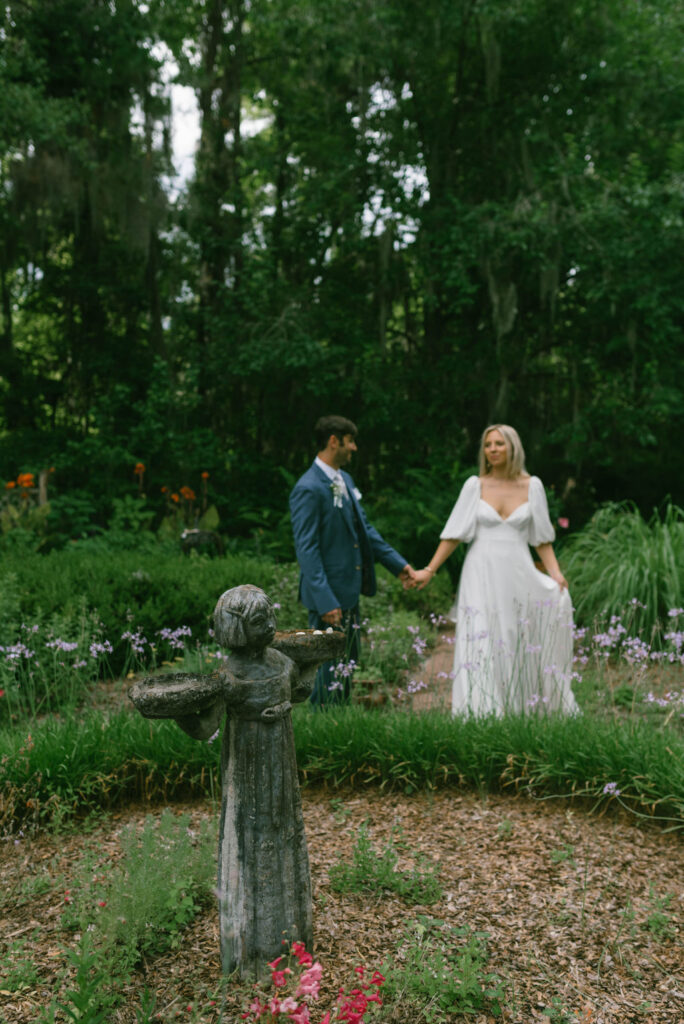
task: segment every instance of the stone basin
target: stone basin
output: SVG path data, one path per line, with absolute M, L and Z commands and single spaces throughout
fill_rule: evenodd
M 270 646 L 289 657 L 297 664 L 301 666 L 314 664 L 342 657 L 345 653 L 347 640 L 345 632 L 337 630 L 325 631 L 308 629 L 304 630 L 277 631 Z

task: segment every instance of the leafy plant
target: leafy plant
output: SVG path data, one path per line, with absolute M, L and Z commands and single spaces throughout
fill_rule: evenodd
M 409 902 L 424 904 L 434 903 L 441 898 L 442 893 L 436 868 L 431 868 L 424 872 L 414 869 L 410 871 L 397 870 L 398 857 L 393 842 L 388 843 L 380 854 L 376 853 L 371 843 L 368 824 L 364 822 L 359 829 L 357 839 L 353 849 L 351 863 L 340 863 L 330 868 L 329 874 L 332 890 L 340 892 L 394 892 Z
M 103 959 L 94 949 L 90 933 L 84 932 L 76 948 L 68 951 L 68 960 L 75 969 L 74 987 L 66 991 L 64 998 L 55 998 L 48 1009 L 41 1014 L 40 1024 L 55 1024 L 57 1009 L 70 1021 L 92 1024 L 104 1024 L 109 1019 L 112 1002 L 110 991 L 110 971 Z
M 197 834 L 191 829 L 189 815 L 175 816 L 167 807 L 158 819 L 148 815 L 140 831 L 131 825 L 121 835 L 122 860 L 111 873 L 87 872 L 98 881 L 93 885 L 84 885 L 79 896 L 80 911 L 96 925 L 97 942 L 107 949 L 114 949 L 126 964 L 134 964 L 141 955 L 159 952 L 178 944 L 180 933 L 211 898 L 215 877 L 215 859 L 213 855 L 216 838 L 215 824 L 204 823 Z
M 562 848 L 556 849 L 551 851 L 550 856 L 552 863 L 557 864 L 566 862 L 574 866 L 574 846 L 565 843 Z
M 671 893 L 661 897 L 657 896 L 652 882 L 649 887 L 649 900 L 652 909 L 644 923 L 644 927 L 659 939 L 671 939 L 676 935 L 673 917 L 670 911 L 670 907 L 673 897 Z
M 468 1014 L 486 1008 L 496 1016 L 500 1015 L 504 992 L 503 982 L 497 975 L 487 970 L 488 953 L 486 933 L 473 931 L 467 927 L 454 928 L 437 919 L 421 915 L 406 928 L 403 941 L 395 957 L 382 968 L 386 978 L 386 993 L 388 1001 L 405 1007 L 405 1016 L 410 1012 L 421 1014 L 422 1019 L 435 1024 L 451 1020 L 453 1014 Z
M 24 955 L 25 942 L 21 940 L 14 940 L 7 950 L 0 958 L 0 974 L 2 987 L 12 994 L 33 987 L 38 977 L 35 963 Z

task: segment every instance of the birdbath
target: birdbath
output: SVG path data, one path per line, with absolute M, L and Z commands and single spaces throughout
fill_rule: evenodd
M 130 699 L 145 718 L 174 718 L 180 727 L 194 739 L 207 740 L 215 733 L 225 715 L 221 760 L 222 798 L 218 858 L 218 889 L 222 969 L 227 976 L 237 969 L 242 977 L 263 974 L 266 963 L 282 953 L 283 940 L 303 942 L 310 951 L 313 944 L 310 871 L 297 774 L 291 713 L 292 704 L 308 699 L 319 663 L 344 656 L 346 641 L 344 632 L 301 631 L 277 632 L 273 605 L 262 589 L 248 584 L 226 591 L 219 599 L 214 614 L 215 638 L 231 651 L 219 669 L 210 674 L 183 673 L 140 680 L 129 688 Z

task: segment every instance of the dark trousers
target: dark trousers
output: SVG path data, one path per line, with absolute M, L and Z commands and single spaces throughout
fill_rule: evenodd
M 346 653 L 344 659 L 338 662 L 330 661 L 324 662 L 317 671 L 313 690 L 309 699 L 313 707 L 319 710 L 327 706 L 350 703 L 351 681 L 354 665 L 358 665 L 360 653 L 359 605 L 351 609 L 343 610 L 343 619 L 342 626 L 347 636 Z M 315 611 L 308 610 L 308 622 L 310 628 L 326 630 L 328 626 Z

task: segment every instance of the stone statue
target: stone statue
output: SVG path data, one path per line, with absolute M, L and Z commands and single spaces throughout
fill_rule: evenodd
M 296 765 L 291 714 L 292 703 L 308 699 L 319 663 L 345 654 L 345 633 L 311 631 L 277 633 L 273 607 L 267 595 L 256 586 L 243 585 L 224 592 L 214 612 L 215 639 L 231 652 L 218 671 L 205 675 L 180 674 L 137 681 L 128 692 L 139 711 L 147 718 L 174 718 L 184 731 L 199 741 L 212 737 L 225 715 L 221 763 L 222 781 L 222 807 L 219 840 L 218 887 L 222 965 L 225 975 L 238 969 L 242 976 L 256 976 L 263 972 L 267 962 L 283 952 L 282 939 L 301 941 L 312 950 L 311 883 Z

